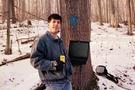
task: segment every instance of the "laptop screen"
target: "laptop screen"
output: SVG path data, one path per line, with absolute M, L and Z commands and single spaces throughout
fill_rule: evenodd
M 84 58 L 87 59 L 88 57 L 89 46 L 89 42 L 83 41 L 70 41 L 69 48 L 69 57 L 72 58 L 77 58 L 75 59 L 79 58 L 78 59 Z

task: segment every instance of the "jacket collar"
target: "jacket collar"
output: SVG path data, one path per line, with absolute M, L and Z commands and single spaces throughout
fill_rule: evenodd
M 51 40 L 57 41 L 61 41 L 61 39 L 57 36 L 59 38 L 56 39 L 48 30 L 46 33 Z

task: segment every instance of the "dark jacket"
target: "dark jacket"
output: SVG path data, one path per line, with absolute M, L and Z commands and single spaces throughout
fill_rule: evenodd
M 38 69 L 39 75 L 43 83 L 48 83 L 63 82 L 67 80 L 70 80 L 70 77 L 72 74 L 73 73 L 71 64 L 69 58 L 68 58 L 66 49 L 61 39 L 60 38 L 56 39 L 52 36 L 50 32 L 46 32 L 46 34 L 45 34 L 39 38 L 39 39 L 35 41 L 33 46 L 32 48 L 32 52 L 30 60 L 31 63 L 34 68 Z M 63 71 L 58 72 L 55 70 L 53 70 L 53 68 L 52 61 L 53 61 L 61 55 L 65 55 L 65 64 L 63 70 Z

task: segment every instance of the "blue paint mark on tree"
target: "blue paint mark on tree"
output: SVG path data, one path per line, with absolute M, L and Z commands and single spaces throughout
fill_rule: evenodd
M 70 24 L 73 26 L 75 26 L 77 24 L 78 18 L 77 16 L 71 16 L 69 19 Z

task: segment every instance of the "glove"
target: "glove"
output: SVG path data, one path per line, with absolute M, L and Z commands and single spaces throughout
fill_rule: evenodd
M 56 71 L 62 71 L 64 66 L 63 64 L 64 63 L 59 60 L 57 60 L 57 64 L 58 64 L 56 67 Z
M 62 71 L 65 63 L 65 56 L 61 55 L 60 57 L 56 58 L 57 65 L 56 66 L 56 71 Z

